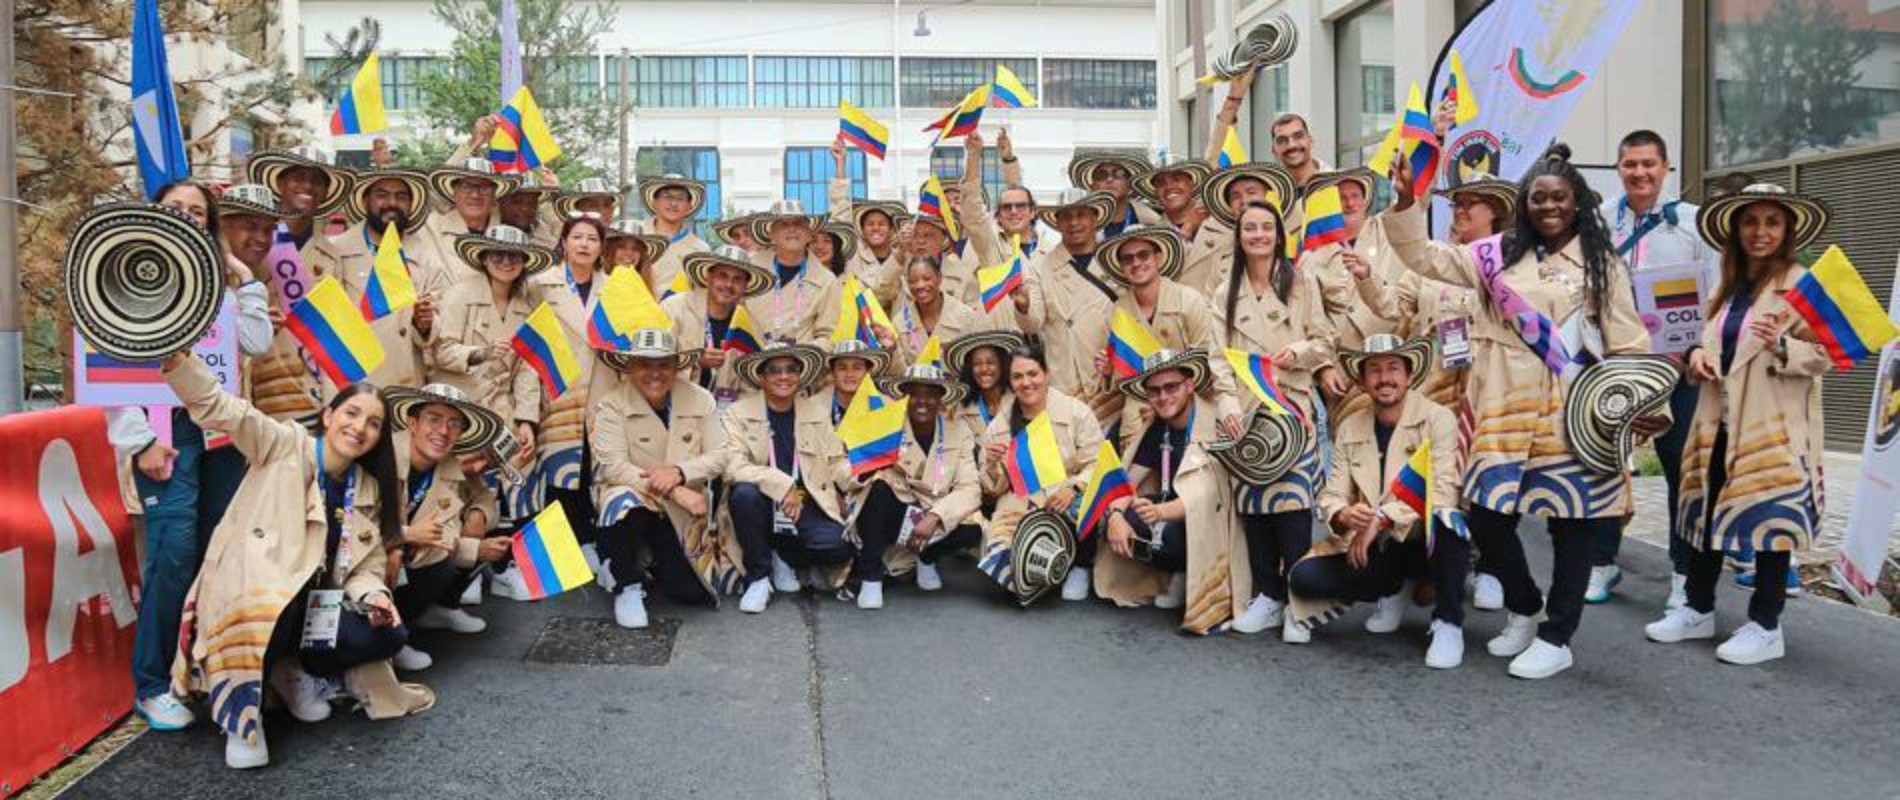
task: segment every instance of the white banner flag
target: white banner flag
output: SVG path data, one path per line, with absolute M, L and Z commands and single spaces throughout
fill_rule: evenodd
M 1896 512 L 1900 512 L 1900 342 L 1893 342 L 1882 349 L 1871 402 L 1859 474 L 1839 556 L 1833 566 L 1838 581 L 1859 605 L 1885 612 L 1890 604 L 1876 589 L 1888 553 Z M 1900 283 L 1896 283 L 1889 305 L 1890 318 L 1900 311 Z
M 519 18 L 515 0 L 503 0 L 498 17 L 498 31 L 501 47 L 500 82 L 501 100 L 504 105 L 512 99 L 524 81 L 519 42 Z

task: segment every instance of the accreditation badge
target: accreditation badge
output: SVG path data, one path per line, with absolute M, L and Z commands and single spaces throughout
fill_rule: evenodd
M 1472 362 L 1472 350 L 1468 334 L 1468 320 L 1463 317 L 1448 317 L 1438 322 L 1436 334 L 1437 342 L 1443 367 L 1447 369 L 1455 369 L 1467 366 Z
M 309 592 L 300 644 L 300 649 L 311 650 L 329 650 L 335 647 L 339 628 L 344 592 L 339 589 L 313 590 Z

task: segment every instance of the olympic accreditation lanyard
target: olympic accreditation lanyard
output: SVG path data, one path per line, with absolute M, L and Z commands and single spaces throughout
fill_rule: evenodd
M 1173 463 L 1174 451 L 1172 429 L 1163 421 L 1161 435 L 1161 470 L 1163 502 L 1173 498 L 1173 484 L 1174 480 Z M 1192 405 L 1193 400 L 1190 399 L 1188 419 L 1184 431 L 1184 438 L 1191 436 L 1195 420 L 1196 410 Z
M 927 336 L 924 331 L 921 322 L 921 315 L 915 313 L 915 301 L 905 303 L 903 311 L 905 334 L 909 338 L 912 350 L 920 354 L 927 340 Z M 941 310 L 938 323 L 941 324 Z
M 806 274 L 809 268 L 809 257 L 799 265 L 799 270 L 791 280 L 796 286 L 794 293 L 793 314 L 795 318 L 802 316 L 802 296 Z M 786 338 L 781 336 L 783 283 L 773 290 L 773 318 L 771 326 L 774 338 Z M 775 258 L 773 262 L 775 270 L 780 266 Z
M 348 510 L 354 507 L 356 489 L 357 469 L 353 463 L 347 467 L 342 504 L 336 508 L 329 508 L 329 492 L 331 480 L 323 468 L 323 447 L 324 437 L 317 437 L 314 443 L 314 462 L 320 491 L 324 497 L 327 533 L 326 551 L 330 554 L 333 571 L 346 574 L 353 562 L 351 545 L 345 529 Z
M 435 471 L 433 467 L 423 473 L 419 480 L 412 481 L 409 492 L 407 520 L 413 523 L 427 494 L 432 487 L 435 477 Z
M 927 471 L 935 473 L 930 483 L 931 489 L 930 495 L 934 500 L 942 492 L 946 470 L 944 454 L 948 448 L 944 439 L 944 425 L 943 418 L 940 413 L 936 419 L 932 446 L 929 452 L 930 465 Z M 911 438 L 915 441 L 914 432 Z

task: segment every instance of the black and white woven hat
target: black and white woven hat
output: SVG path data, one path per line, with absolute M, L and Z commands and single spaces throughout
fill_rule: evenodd
M 1633 424 L 1638 418 L 1651 415 L 1665 404 L 1681 375 L 1680 367 L 1666 356 L 1649 354 L 1612 356 L 1584 368 L 1571 383 L 1565 398 L 1564 419 L 1566 438 L 1573 452 L 1585 467 L 1602 474 L 1618 474 L 1627 470 L 1634 440 Z
M 79 219 L 73 230 L 62 271 L 68 304 L 77 331 L 96 350 L 117 360 L 152 361 L 187 349 L 199 341 L 215 322 L 224 290 L 224 261 L 220 248 L 208 230 L 188 215 L 163 206 L 136 202 L 115 202 L 95 207 Z

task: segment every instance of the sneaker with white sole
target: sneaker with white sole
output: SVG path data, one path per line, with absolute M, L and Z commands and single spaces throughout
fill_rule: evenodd
M 1424 663 L 1428 668 L 1439 669 L 1454 669 L 1461 665 L 1465 644 L 1462 627 L 1440 620 L 1434 619 L 1430 626 L 1430 642 Z
M 1687 605 L 1686 586 L 1686 576 L 1680 573 L 1671 575 L 1671 589 L 1665 604 L 1665 610 L 1670 610 Z
M 409 672 L 423 671 L 429 668 L 434 664 L 431 655 L 405 644 L 392 659 L 396 669 Z
M 642 584 L 631 584 L 617 594 L 614 603 L 615 620 L 618 625 L 627 629 L 645 629 L 649 623 L 647 611 L 644 605 L 644 592 Z
M 1252 599 L 1243 613 L 1234 621 L 1233 630 L 1242 634 L 1253 634 L 1283 625 L 1284 605 L 1264 594 L 1259 594 Z
M 1284 643 L 1295 644 L 1305 644 L 1311 641 L 1311 631 L 1306 627 L 1295 620 L 1291 614 L 1284 614 L 1281 637 Z
M 1061 590 L 1061 598 L 1066 601 L 1083 601 L 1089 598 L 1092 584 L 1090 570 L 1084 567 L 1072 566 L 1064 580 Z
M 1176 572 L 1172 575 L 1168 590 L 1154 599 L 1154 605 L 1158 608 L 1166 610 L 1180 609 L 1185 605 L 1186 581 L 1185 573 Z
M 772 591 L 772 582 L 764 578 L 756 580 L 749 584 L 739 603 L 739 610 L 743 613 L 757 614 L 763 612 L 767 607 Z
M 776 591 L 784 593 L 797 593 L 800 588 L 797 572 L 775 552 L 772 556 L 771 579 L 772 588 Z
M 1473 605 L 1475 609 L 1483 611 L 1493 611 L 1502 609 L 1504 605 L 1504 594 L 1502 584 L 1496 576 L 1481 572 L 1475 575 L 1473 587 Z
M 225 753 L 226 766 L 232 769 L 254 769 L 269 765 L 269 754 L 263 730 L 259 728 L 256 732 L 256 742 L 249 742 L 242 735 L 227 734 Z
M 482 582 L 478 575 L 475 579 L 471 580 L 458 599 L 458 604 L 464 606 L 477 606 L 481 604 L 483 596 Z
M 1585 594 L 1585 602 L 1591 604 L 1600 604 L 1608 602 L 1611 598 L 1613 589 L 1622 581 L 1622 573 L 1619 567 L 1613 565 L 1592 567 Z
M 856 598 L 857 608 L 865 610 L 875 610 L 883 608 L 883 587 L 881 581 L 863 581 Z
M 927 592 L 934 592 L 943 589 L 943 584 L 939 570 L 936 565 L 919 562 L 917 566 L 916 577 L 916 585 L 919 590 Z
M 1366 632 L 1374 634 L 1387 634 L 1398 630 L 1403 618 L 1405 592 L 1379 598 L 1374 611 L 1363 624 Z
M 440 606 L 430 606 L 415 622 L 416 628 L 424 630 L 447 630 L 461 634 L 474 634 L 486 631 L 487 622 L 459 608 L 451 608 Z
M 189 727 L 195 720 L 195 716 L 191 710 L 175 696 L 168 692 L 162 692 L 154 696 L 137 700 L 134 708 L 151 729 L 158 731 L 178 731 Z
M 521 601 L 526 601 L 531 599 L 525 589 L 525 583 L 517 565 L 510 564 L 507 568 L 493 574 L 490 579 L 490 592 L 496 596 Z
M 1672 643 L 1696 639 L 1711 639 L 1715 634 L 1715 615 L 1711 613 L 1701 613 L 1686 605 L 1670 608 L 1660 619 L 1645 626 L 1644 631 L 1647 638 L 1659 643 Z
M 1509 613 L 1505 627 L 1498 635 L 1487 642 L 1487 651 L 1495 657 L 1516 657 L 1532 646 L 1538 625 L 1538 616 L 1525 616 Z
M 283 700 L 293 717 L 305 723 L 319 722 L 329 718 L 332 710 L 329 704 L 322 699 L 323 681 L 309 674 L 293 662 L 284 662 L 273 668 L 270 683 Z
M 1785 654 L 1785 642 L 1781 628 L 1768 630 L 1751 621 L 1735 631 L 1728 640 L 1719 646 L 1716 653 L 1719 660 L 1733 665 L 1752 665 L 1782 658 Z
M 603 562 L 599 554 L 597 543 L 589 543 L 580 545 L 581 554 L 589 569 L 597 575 L 603 571 Z
M 1571 649 L 1567 646 L 1558 646 L 1540 639 L 1534 639 L 1530 646 L 1511 661 L 1507 672 L 1514 677 L 1530 680 L 1544 679 L 1555 675 L 1571 667 L 1573 663 Z

